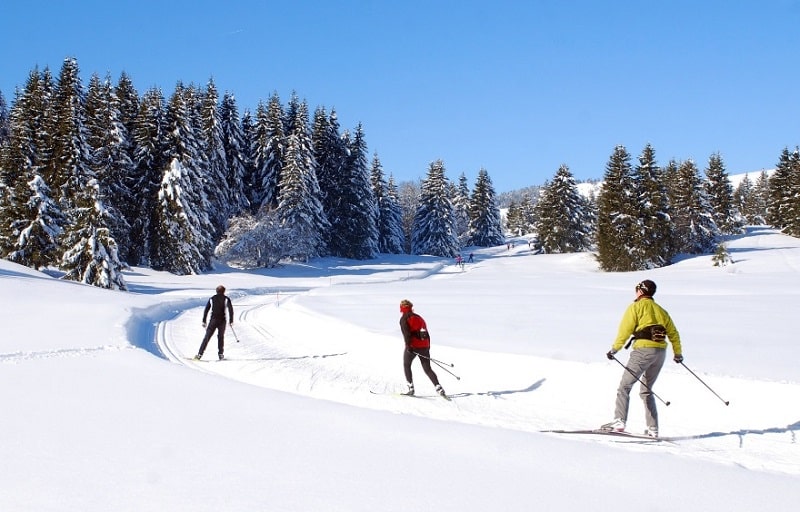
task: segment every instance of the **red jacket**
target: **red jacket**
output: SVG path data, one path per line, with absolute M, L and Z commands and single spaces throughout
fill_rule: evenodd
M 430 340 L 425 320 L 419 315 L 409 310 L 403 312 L 400 321 L 400 325 L 406 346 L 410 348 L 430 348 Z

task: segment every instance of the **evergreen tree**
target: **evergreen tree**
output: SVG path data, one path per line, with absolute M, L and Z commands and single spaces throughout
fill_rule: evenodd
M 204 92 L 201 97 L 197 98 L 198 116 L 198 139 L 200 152 L 204 157 L 205 164 L 202 168 L 203 173 L 204 192 L 211 209 L 208 214 L 213 226 L 212 239 L 215 243 L 227 227 L 227 221 L 234 209 L 232 205 L 235 201 L 231 189 L 231 183 L 228 179 L 228 169 L 227 154 L 225 150 L 224 137 L 219 107 L 219 95 L 214 82 L 210 79 Z
M 675 234 L 674 246 L 679 253 L 696 254 L 702 254 L 709 253 L 714 250 L 716 238 L 720 235 L 714 220 L 712 212 L 699 171 L 693 161 L 689 160 L 680 164 L 670 194 L 674 214 L 673 218 Z
M 322 106 L 315 110 L 312 131 L 312 138 L 316 168 L 316 174 L 321 194 L 320 198 L 325 214 L 332 226 L 331 232 L 324 233 L 326 247 L 331 248 L 335 230 L 339 228 L 344 221 L 338 218 L 343 214 L 340 210 L 344 209 L 340 199 L 341 189 L 346 186 L 343 170 L 347 156 L 347 148 L 339 130 L 339 125 L 336 112 L 332 110 L 330 117 Z
M 624 146 L 616 146 L 607 164 L 602 188 L 598 198 L 598 223 L 597 238 L 598 260 L 601 268 L 606 271 L 623 271 L 642 270 L 641 264 L 636 255 L 637 243 L 641 238 L 641 231 L 638 221 L 639 217 L 637 187 L 633 177 L 633 172 L 630 162 L 630 156 Z
M 561 165 L 554 177 L 552 182 L 547 183 L 541 190 L 540 197 L 534 209 L 536 220 L 534 224 L 537 235 L 537 247 L 546 253 L 568 253 L 589 250 L 592 244 L 593 221 L 585 199 L 580 195 L 574 178 L 567 165 Z
M 636 257 L 639 268 L 657 268 L 669 264 L 674 256 L 672 244 L 673 238 L 673 230 L 669 200 L 664 173 L 656 163 L 655 152 L 649 143 L 643 150 L 639 158 L 639 164 L 634 170 L 633 179 L 637 186 L 637 204 L 639 208 L 640 237 L 636 243 Z
M 754 188 L 754 196 L 755 207 L 762 220 L 761 224 L 767 224 L 769 197 L 769 175 L 766 171 L 762 171 L 756 181 Z
M 461 247 L 469 244 L 470 230 L 470 192 L 467 179 L 463 172 L 459 178 L 458 185 L 452 187 L 451 198 L 453 204 L 456 232 Z
M 136 117 L 131 135 L 134 152 L 133 162 L 134 166 L 130 187 L 138 201 L 126 216 L 131 227 L 130 236 L 130 245 L 127 251 L 127 261 L 132 265 L 138 265 L 148 261 L 154 238 L 158 236 L 155 228 L 159 202 L 158 198 L 162 177 L 162 171 L 167 165 L 164 98 L 160 89 L 154 88 L 145 93 L 139 105 L 139 112 Z
M 748 175 L 746 174 L 734 191 L 734 199 L 735 205 L 742 215 L 745 223 L 751 225 L 762 225 L 766 222 L 764 216 L 765 204 L 762 210 L 762 201 L 759 193 L 755 185 Z
M 380 253 L 397 254 L 403 253 L 402 215 L 397 196 L 397 190 L 391 177 L 388 183 L 384 178 L 382 165 L 376 153 L 373 158 L 370 179 L 373 192 L 377 206 L 377 217 L 376 222 L 378 233 L 378 249 Z
M 354 259 L 368 259 L 376 257 L 379 251 L 378 244 L 378 232 L 376 224 L 378 210 L 370 183 L 366 154 L 367 150 L 362 128 L 359 123 L 352 139 L 344 138 L 347 142 L 347 156 L 341 169 L 339 179 L 341 187 L 338 191 L 338 198 L 335 208 L 330 212 L 326 212 L 331 223 L 331 236 L 328 248 L 332 255 Z
M 6 258 L 13 262 L 37 269 L 53 265 L 60 254 L 59 240 L 64 222 L 63 214 L 51 197 L 51 193 L 43 179 L 36 174 L 31 181 L 25 184 L 29 192 L 26 203 L 15 210 L 19 213 L 14 222 L 16 236 Z M 24 193 L 20 190 L 16 193 L 19 199 L 25 199 Z
M 769 179 L 768 201 L 767 214 L 767 221 L 776 228 L 783 230 L 791 222 L 790 211 L 792 208 L 791 204 L 793 200 L 792 191 L 793 157 L 788 148 L 784 148 L 780 156 L 779 161 L 774 172 Z
M 256 211 L 261 208 L 269 208 L 277 206 L 280 191 L 278 187 L 282 180 L 281 172 L 284 166 L 285 154 L 285 142 L 286 138 L 284 130 L 283 108 L 276 92 L 270 98 L 268 105 L 259 104 L 256 113 L 256 123 L 252 150 L 253 164 L 253 173 L 249 199 L 251 207 Z
M 790 163 L 789 188 L 788 194 L 789 198 L 786 211 L 786 221 L 782 232 L 795 237 L 800 237 L 800 149 L 795 149 L 791 156 Z
M 124 266 L 119 260 L 117 254 L 117 245 L 111 234 L 107 224 L 108 218 L 107 213 L 104 209 L 97 180 L 91 178 L 84 188 L 73 195 L 74 205 L 73 214 L 74 222 L 64 236 L 65 251 L 62 258 L 61 268 L 65 271 L 64 279 L 76 281 L 108 289 L 121 290 L 127 289 L 122 270 Z
M 4 146 L 8 139 L 10 134 L 10 125 L 8 105 L 7 104 L 5 98 L 0 90 L 0 149 Z
M 490 178 L 487 171 L 481 167 L 479 171 L 475 186 L 470 200 L 469 209 L 470 220 L 469 231 L 469 244 L 481 247 L 488 247 L 500 245 L 504 242 L 504 238 L 500 213 L 495 196 L 495 192 Z
M 36 216 L 28 206 L 31 190 L 28 184 L 38 176 L 43 186 L 37 185 L 37 189 L 49 188 L 41 177 L 50 154 L 49 135 L 51 127 L 49 116 L 52 87 L 48 73 L 41 73 L 37 70 L 32 70 L 23 90 L 18 90 L 9 115 L 9 133 L 5 143 L 0 148 L 0 256 L 4 257 L 13 251 L 18 250 L 19 237 L 22 229 L 31 224 Z M 51 216 L 57 224 L 54 228 L 59 234 L 67 219 L 60 212 Z M 41 261 L 36 265 L 45 266 L 55 263 L 60 255 L 53 250 L 48 261 Z
M 448 181 L 445 175 L 444 163 L 440 160 L 431 163 L 426 179 L 422 181 L 419 203 L 414 217 L 413 228 L 411 236 L 411 253 L 420 255 L 424 254 L 445 257 L 453 257 L 460 249 L 456 235 L 452 204 L 448 192 Z
M 213 226 L 208 216 L 213 210 L 209 204 L 202 187 L 203 161 L 200 157 L 192 110 L 194 104 L 191 92 L 179 83 L 167 107 L 165 132 L 166 136 L 167 166 L 163 171 L 154 227 L 154 236 L 151 241 L 150 265 L 153 269 L 168 271 L 180 275 L 195 274 L 211 268 L 210 258 L 213 246 Z
M 534 232 L 536 229 L 536 220 L 535 205 L 531 198 L 530 194 L 526 192 L 522 194 L 518 202 L 514 201 L 509 205 L 506 217 L 506 230 L 513 236 L 520 236 Z M 541 194 L 543 187 L 539 189 Z
M 247 139 L 243 128 L 243 124 L 239 119 L 238 109 L 233 95 L 226 93 L 223 97 L 220 109 L 220 123 L 222 142 L 227 166 L 224 178 L 229 187 L 230 201 L 228 205 L 228 216 L 238 215 L 249 206 L 245 189 L 248 177 L 248 164 Z
M 710 155 L 706 172 L 706 181 L 704 185 L 715 222 L 722 234 L 738 234 L 743 233 L 743 222 L 741 214 L 734 202 L 733 188 L 721 157 L 718 153 Z
M 96 74 L 91 77 L 85 103 L 87 142 L 90 153 L 89 165 L 92 175 L 97 178 L 101 198 L 105 207 L 104 215 L 112 236 L 117 243 L 119 256 L 123 261 L 127 260 L 131 228 L 128 221 L 136 207 L 138 199 L 129 187 L 133 182 L 134 167 L 129 154 L 130 139 L 126 128 L 120 120 L 121 115 L 116 97 L 113 93 L 109 78 L 102 82 Z M 122 213 L 127 212 L 127 216 Z
M 320 189 L 316 178 L 311 140 L 308 131 L 308 114 L 305 102 L 296 109 L 296 119 L 292 124 L 293 130 L 289 135 L 286 151 L 285 164 L 281 174 L 281 181 L 279 185 L 279 203 L 278 210 L 283 228 L 288 229 L 291 234 L 291 258 L 304 261 L 322 255 L 325 250 L 323 233 L 330 228 L 320 200 Z
M 412 237 L 414 226 L 414 221 L 421 196 L 420 183 L 408 181 L 399 184 L 398 189 L 398 200 L 401 211 L 401 218 L 404 243 L 404 253 L 410 254 L 412 250 Z

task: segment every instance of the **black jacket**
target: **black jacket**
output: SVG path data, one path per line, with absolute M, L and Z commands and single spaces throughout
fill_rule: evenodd
M 206 323 L 206 321 L 209 311 L 211 311 L 211 320 L 224 321 L 226 320 L 226 308 L 232 323 L 233 315 L 233 309 L 232 304 L 229 298 L 223 294 L 219 293 L 210 298 L 205 307 L 203 318 L 203 323 Z

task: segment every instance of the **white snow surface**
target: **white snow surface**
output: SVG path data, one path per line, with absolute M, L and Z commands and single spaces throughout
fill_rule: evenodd
M 727 243 L 735 264 L 714 268 L 710 256 L 687 257 L 668 267 L 645 272 L 603 273 L 591 254 L 531 255 L 526 244 L 474 250 L 476 260 L 462 271 L 449 259 L 390 255 L 366 262 L 327 258 L 255 273 L 226 268 L 201 276 L 176 276 L 138 267 L 124 273 L 132 292 L 113 292 L 64 281 L 0 260 L 0 292 L 5 330 L 0 351 L 0 461 L 0 510 L 7 511 L 530 511 L 783 511 L 796 510 L 800 492 L 800 351 L 794 319 L 800 303 L 800 240 L 755 226 Z M 658 283 L 657 301 L 670 312 L 682 336 L 686 364 L 701 380 L 669 359 L 654 390 L 669 406 L 659 403 L 662 442 L 635 442 L 617 437 L 552 434 L 542 430 L 593 428 L 612 419 L 616 387 L 624 368 L 605 357 L 636 283 L 646 277 Z M 433 357 L 454 366 L 434 367 L 452 402 L 437 397 L 417 361 L 413 371 L 419 399 L 392 395 L 403 388 L 398 302 L 408 297 L 429 324 Z M 202 309 L 217 284 L 225 284 L 235 307 L 235 334 L 228 329 L 224 361 L 216 361 L 216 339 L 212 339 L 202 362 L 191 361 L 203 336 Z M 636 433 L 646 427 L 637 384 L 632 395 L 628 429 Z

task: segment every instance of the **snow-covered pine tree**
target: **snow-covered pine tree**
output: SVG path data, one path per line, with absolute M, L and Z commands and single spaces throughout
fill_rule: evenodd
M 198 154 L 198 143 L 192 117 L 193 96 L 179 83 L 169 102 L 165 118 L 166 150 L 168 159 L 159 190 L 154 229 L 154 236 L 151 240 L 150 264 L 153 269 L 166 271 L 181 275 L 198 273 L 211 268 L 210 259 L 212 252 L 212 224 L 207 215 L 211 210 L 201 185 L 203 173 L 202 166 L 203 161 Z
M 782 232 L 795 237 L 800 237 L 800 149 L 796 148 L 792 153 L 790 161 L 789 188 L 789 199 L 786 212 L 786 222 Z
M 347 142 L 347 155 L 340 171 L 337 207 L 333 212 L 333 217 L 328 217 L 331 222 L 331 236 L 328 248 L 330 254 L 352 259 L 368 259 L 375 258 L 379 252 L 378 243 L 378 232 L 376 222 L 378 211 L 377 206 L 371 185 L 366 153 L 367 149 L 362 127 L 359 123 L 352 139 L 344 138 Z
M 546 253 L 568 253 L 585 251 L 591 249 L 594 224 L 586 200 L 581 196 L 574 178 L 567 165 L 562 164 L 554 176 L 553 180 L 549 182 L 541 189 L 539 199 L 534 209 L 536 219 L 534 224 L 537 235 L 537 247 Z
M 756 211 L 764 221 L 760 224 L 767 224 L 767 210 L 769 202 L 769 175 L 766 170 L 762 170 L 755 182 L 753 193 Z
M 380 253 L 397 254 L 403 253 L 402 216 L 397 196 L 397 190 L 390 176 L 388 184 L 384 177 L 383 169 L 377 153 L 373 157 L 370 178 L 371 185 L 377 206 L 377 216 L 376 223 L 378 231 L 378 249 Z
M 404 253 L 410 254 L 412 250 L 412 237 L 414 226 L 414 222 L 421 194 L 421 182 L 406 181 L 398 184 L 398 201 L 401 211 L 402 225 L 404 244 Z
M 105 207 L 104 215 L 109 229 L 117 245 L 120 258 L 126 262 L 128 257 L 128 249 L 131 245 L 130 236 L 131 229 L 128 220 L 138 201 L 133 191 L 128 188 L 132 181 L 134 169 L 128 150 L 130 143 L 126 127 L 121 123 L 119 107 L 108 77 L 103 81 L 95 74 L 91 77 L 87 92 L 85 106 L 87 141 L 90 153 L 89 168 L 98 181 L 101 198 Z M 128 212 L 127 216 L 122 212 Z
M 231 219 L 229 227 L 223 239 L 215 250 L 216 257 L 234 267 L 247 269 L 260 268 L 270 268 L 276 266 L 284 258 L 291 257 L 292 247 L 292 233 L 290 229 L 281 225 L 281 220 L 277 210 L 261 209 L 255 216 L 247 211 Z
M 698 254 L 712 253 L 716 245 L 716 240 L 719 235 L 719 230 L 715 223 L 710 205 L 697 167 L 691 159 L 679 164 L 675 178 L 671 182 L 671 187 L 669 191 L 673 214 L 674 233 L 675 237 L 674 246 L 677 253 Z
M 255 211 L 261 208 L 270 208 L 277 205 L 280 192 L 279 188 L 282 178 L 281 173 L 285 164 L 286 136 L 284 129 L 284 117 L 283 108 L 277 93 L 273 93 L 266 106 L 260 103 L 257 108 L 256 113 L 255 136 L 252 142 L 253 171 L 249 199 L 251 208 Z
M 10 132 L 10 126 L 9 111 L 7 103 L 5 97 L 0 90 L 0 148 L 2 148 L 8 140 Z
M 720 153 L 710 155 L 706 171 L 706 180 L 704 185 L 715 222 L 722 234 L 738 234 L 743 233 L 743 220 L 740 212 L 734 202 L 733 188 Z
M 62 278 L 104 288 L 118 290 L 127 290 L 122 270 L 125 266 L 118 260 L 117 245 L 111 234 L 107 224 L 108 216 L 103 206 L 98 181 L 90 178 L 82 190 L 73 195 L 74 206 L 72 214 L 74 221 L 63 236 L 65 251 L 62 257 L 61 267 L 65 273 Z
M 637 186 L 638 197 L 637 202 L 640 208 L 639 219 L 641 226 L 640 238 L 636 243 L 637 260 L 640 262 L 639 266 L 646 269 L 662 267 L 670 263 L 674 255 L 672 251 L 673 229 L 668 196 L 664 173 L 656 163 L 655 152 L 651 145 L 647 144 L 638 158 L 639 164 L 634 168 L 633 178 Z
M 634 181 L 629 152 L 620 144 L 614 150 L 607 164 L 602 187 L 598 199 L 597 244 L 597 256 L 601 269 L 608 271 L 629 271 L 642 269 L 641 263 L 636 256 L 636 244 L 641 238 L 641 228 L 638 222 L 637 185 Z
M 489 247 L 504 244 L 504 238 L 500 211 L 497 204 L 495 191 L 487 169 L 481 168 L 478 173 L 477 179 L 470 199 L 469 210 L 470 221 L 469 226 L 469 244 L 474 246 Z
M 232 205 L 234 201 L 228 176 L 228 165 L 219 108 L 219 95 L 213 80 L 209 79 L 205 91 L 197 98 L 198 120 L 198 145 L 200 152 L 204 156 L 205 164 L 201 168 L 203 172 L 202 181 L 206 197 L 211 210 L 207 212 L 213 226 L 212 239 L 215 244 L 227 227 L 227 221 L 233 209 Z
M 162 170 L 167 166 L 166 159 L 165 106 L 163 94 L 159 88 L 152 88 L 145 93 L 139 105 L 139 112 L 136 118 L 131 136 L 134 152 L 133 162 L 134 168 L 131 187 L 138 201 L 134 208 L 125 214 L 131 227 L 130 242 L 127 253 L 128 263 L 132 265 L 138 265 L 149 261 L 153 239 L 158 236 L 155 227 L 159 208 L 158 196 L 162 178 Z
M 28 183 L 37 176 L 41 176 L 50 154 L 49 143 L 50 125 L 49 116 L 52 87 L 51 76 L 45 72 L 41 73 L 36 69 L 30 72 L 27 82 L 22 90 L 18 90 L 9 114 L 9 133 L 5 143 L 0 149 L 0 256 L 5 257 L 11 252 L 17 250 L 20 232 L 37 216 L 29 210 L 28 203 L 31 196 L 31 190 Z M 45 260 L 40 260 L 38 265 L 47 266 L 58 261 L 60 254 L 54 249 Z M 55 228 L 59 233 L 66 219 L 62 212 L 52 216 L 56 224 Z
M 453 257 L 460 249 L 456 235 L 452 204 L 448 191 L 448 181 L 445 175 L 445 169 L 442 161 L 438 160 L 431 163 L 426 177 L 422 183 L 419 201 L 414 218 L 411 240 L 411 253 L 419 255 L 430 255 L 446 257 Z
M 331 231 L 324 233 L 325 245 L 330 249 L 335 230 L 342 224 L 338 219 L 340 206 L 340 193 L 344 183 L 342 172 L 347 154 L 347 149 L 339 129 L 338 117 L 334 109 L 329 116 L 324 107 L 319 107 L 315 110 L 312 129 L 312 142 L 313 146 L 317 180 L 320 188 L 320 200 L 327 218 L 331 224 Z
M 469 244 L 470 230 L 470 192 L 466 175 L 462 173 L 459 178 L 457 186 L 452 186 L 451 200 L 453 204 L 456 232 L 460 246 L 465 246 Z
M 51 191 L 44 181 L 40 176 L 36 175 L 29 182 L 19 181 L 18 185 L 19 189 L 14 193 L 20 200 L 25 199 L 25 193 L 20 185 L 25 184 L 28 191 L 26 202 L 14 209 L 17 213 L 13 224 L 16 235 L 6 256 L 11 261 L 33 268 L 38 269 L 55 264 L 61 252 L 59 240 L 64 222 L 63 213 L 51 197 Z
M 249 204 L 245 190 L 249 164 L 248 162 L 247 141 L 243 129 L 243 124 L 240 120 L 238 110 L 234 96 L 229 93 L 224 93 L 220 108 L 220 123 L 225 159 L 227 165 L 225 179 L 229 187 L 230 199 L 228 206 L 228 217 L 238 215 L 248 208 Z
M 279 188 L 279 203 L 278 210 L 281 220 L 281 226 L 289 230 L 291 234 L 289 257 L 304 261 L 322 255 L 325 250 L 323 233 L 330 228 L 320 201 L 320 191 L 315 172 L 313 154 L 308 127 L 308 116 L 306 103 L 298 105 L 292 133 L 289 134 L 285 158 L 285 165 L 282 170 Z
M 793 155 L 786 146 L 780 155 L 778 164 L 769 179 L 767 215 L 767 221 L 773 226 L 782 230 L 790 223 L 790 214 L 792 199 L 792 189 Z

